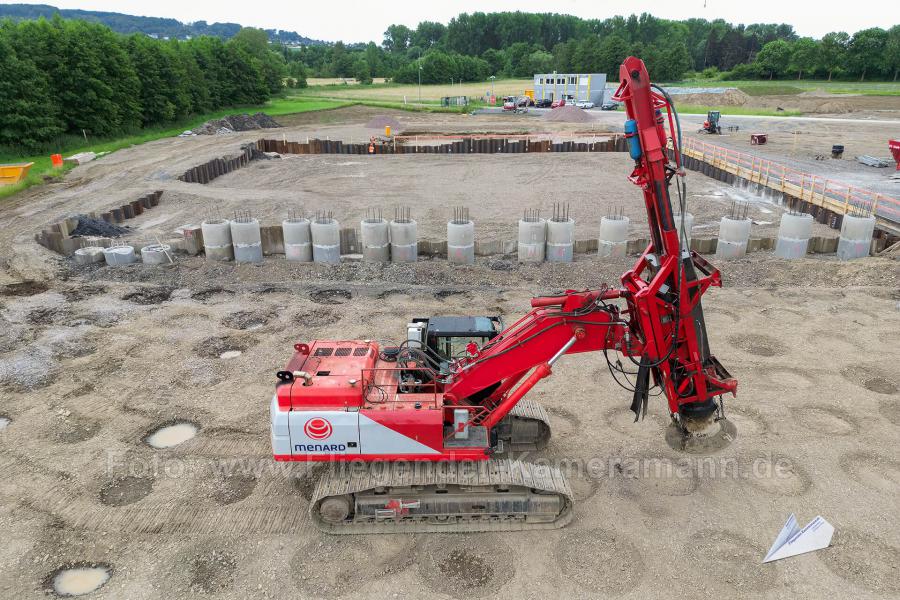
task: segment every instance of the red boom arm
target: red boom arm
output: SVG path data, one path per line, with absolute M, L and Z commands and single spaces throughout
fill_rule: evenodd
M 630 373 L 610 363 L 611 370 L 634 376 L 632 409 L 638 417 L 645 413 L 651 377 L 667 396 L 670 412 L 682 418 L 708 419 L 717 409 L 716 398 L 727 392 L 736 393 L 737 383 L 710 353 L 700 297 L 710 286 L 721 286 L 719 272 L 700 256 L 682 246 L 669 195 L 670 179 L 684 174 L 679 165 L 671 165 L 667 153 L 670 138 L 666 133 L 662 110 L 667 109 L 673 156 L 678 161 L 680 156 L 673 118 L 674 109 L 662 90 L 653 91 L 644 61 L 630 56 L 620 68 L 621 83 L 613 98 L 625 104 L 627 115 L 626 130 L 635 164 L 629 179 L 642 189 L 651 235 L 650 244 L 632 268 L 621 276 L 622 289 L 578 292 L 532 299 L 533 310 L 478 351 L 477 355 L 460 361 L 444 387 L 444 398 L 449 406 L 474 406 L 473 422 L 492 427 L 539 381 L 552 373 L 552 363 L 564 354 L 613 349 L 632 359 L 638 371 Z M 622 298 L 628 307 L 622 310 L 608 302 Z

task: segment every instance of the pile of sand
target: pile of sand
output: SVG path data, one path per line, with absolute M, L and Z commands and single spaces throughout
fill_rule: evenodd
M 548 121 L 560 122 L 583 123 L 592 121 L 591 116 L 584 110 L 573 105 L 567 105 L 554 109 L 545 114 L 542 118 Z
M 812 111 L 816 113 L 827 114 L 840 114 L 854 112 L 856 109 L 852 102 L 837 100 L 826 100 L 816 106 Z
M 378 115 L 369 120 L 365 125 L 365 127 L 371 129 L 377 129 L 381 130 L 387 127 L 391 127 L 392 130 L 399 130 L 401 127 L 401 123 L 396 118 L 385 115 Z

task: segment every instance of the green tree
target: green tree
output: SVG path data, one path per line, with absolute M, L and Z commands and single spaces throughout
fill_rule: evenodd
M 852 73 L 859 74 L 859 80 L 864 81 L 867 74 L 875 73 L 876 75 L 881 72 L 885 65 L 885 50 L 888 39 L 887 31 L 879 28 L 871 28 L 854 33 L 848 48 L 848 65 Z
M 496 76 L 506 71 L 507 67 L 506 57 L 504 53 L 495 49 L 489 48 L 480 57 L 488 63 L 490 73 Z
M 569 69 L 579 72 L 598 72 L 605 67 L 602 45 L 599 37 L 591 35 L 585 38 L 578 44 L 573 52 Z
M 343 42 L 339 41 L 334 44 L 331 50 L 331 55 L 329 63 L 330 72 L 335 77 L 347 78 L 355 76 L 354 69 L 355 62 L 353 57 L 347 50 Z
M 814 72 L 820 61 L 820 44 L 811 38 L 805 37 L 799 39 L 793 43 L 789 63 L 789 70 L 798 73 L 798 79 L 802 79 L 804 73 L 810 74 Z
M 369 64 L 362 56 L 354 62 L 354 76 L 358 83 L 364 85 L 368 85 L 372 84 L 373 80 Z
M 46 75 L 29 60 L 19 58 L 7 40 L 3 30 L 0 30 L 0 70 L 4 75 L 0 80 L 0 105 L 3 109 L 0 113 L 0 147 L 21 148 L 31 151 L 37 151 L 63 133 L 63 125 L 59 117 L 59 108 L 53 101 Z
M 532 75 L 536 73 L 545 73 L 553 71 L 554 58 L 552 54 L 542 49 L 538 49 L 531 53 L 528 57 L 529 75 Z
M 761 70 L 769 75 L 769 80 L 773 79 L 777 75 L 781 75 L 787 70 L 789 62 L 791 58 L 791 45 L 787 42 L 783 40 L 776 40 L 766 43 L 757 56 L 756 61 L 759 65 Z
M 845 67 L 850 37 L 846 32 L 830 32 L 821 39 L 819 61 L 822 68 L 828 72 L 828 81 L 832 80 L 833 73 Z
M 384 33 L 382 45 L 387 52 L 392 53 L 404 53 L 410 45 L 412 35 L 412 31 L 407 27 L 403 25 L 390 25 Z
M 284 56 L 271 50 L 268 35 L 265 31 L 253 28 L 242 28 L 227 44 L 238 49 L 251 58 L 255 68 L 260 74 L 270 93 L 276 93 L 282 89 L 285 72 Z
M 628 43 L 621 37 L 617 35 L 613 35 L 604 39 L 601 43 L 599 57 L 599 67 L 598 72 L 603 72 L 608 74 L 614 80 L 618 78 L 619 67 L 627 56 L 629 50 Z
M 885 45 L 885 66 L 890 77 L 892 72 L 892 81 L 896 82 L 900 73 L 900 25 L 894 25 L 888 32 L 888 38 Z

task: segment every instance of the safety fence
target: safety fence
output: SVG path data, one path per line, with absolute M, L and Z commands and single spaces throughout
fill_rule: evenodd
M 771 160 L 743 152 L 718 146 L 695 138 L 685 138 L 682 150 L 686 158 L 696 160 L 752 183 L 826 209 L 840 215 L 868 216 L 873 214 L 876 218 L 876 226 L 894 235 L 900 235 L 900 199 L 831 179 L 797 170 Z

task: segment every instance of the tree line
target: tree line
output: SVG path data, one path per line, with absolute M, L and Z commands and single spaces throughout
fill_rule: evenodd
M 833 31 L 820 40 L 798 36 L 790 24 L 733 25 L 723 20 L 690 19 L 682 21 L 662 19 L 646 14 L 592 21 L 568 15 L 514 12 L 486 13 L 459 14 L 447 24 L 425 21 L 414 28 L 396 24 L 388 27 L 381 43 L 308 46 L 294 53 L 294 59 L 315 77 L 355 77 L 366 83 L 373 77 L 386 77 L 402 83 L 421 82 L 480 81 L 489 76 L 521 78 L 544 72 L 605 72 L 615 79 L 620 62 L 629 55 L 642 56 L 656 81 L 674 81 L 700 73 L 707 77 L 736 78 L 838 77 L 865 80 L 897 80 L 900 69 L 900 26 L 867 29 L 851 34 Z
M 185 41 L 153 39 L 144 34 L 120 35 L 100 24 L 58 18 L 0 23 L 0 147 L 19 152 L 48 150 L 68 136 L 110 137 L 133 132 L 143 127 L 174 123 L 188 116 L 232 106 L 261 104 L 284 87 L 285 62 L 281 53 L 271 50 L 266 32 L 245 28 L 227 42 L 215 37 L 200 37 Z

